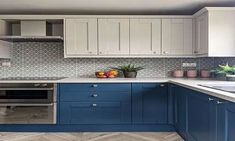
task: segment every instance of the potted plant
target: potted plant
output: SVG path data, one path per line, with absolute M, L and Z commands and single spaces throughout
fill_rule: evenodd
M 235 66 L 229 66 L 228 63 L 227 64 L 223 66 L 224 65 L 219 65 L 219 68 L 215 70 L 212 71 L 216 73 L 218 74 L 221 74 L 225 75 L 227 81 L 235 81 Z
M 140 66 L 136 66 L 133 64 L 127 64 L 129 65 L 124 65 L 116 67 L 111 68 L 122 72 L 123 72 L 125 78 L 136 78 L 137 74 L 137 72 L 143 69 L 144 69 L 144 68 Z

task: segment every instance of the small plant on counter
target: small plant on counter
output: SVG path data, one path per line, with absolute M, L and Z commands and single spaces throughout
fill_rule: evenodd
M 217 74 L 224 74 L 226 76 L 226 80 L 231 81 L 235 81 L 235 66 L 229 66 L 228 63 L 225 65 L 219 65 L 219 68 L 215 70 L 212 70 L 212 72 L 215 72 Z
M 136 66 L 133 64 L 127 64 L 129 65 L 124 65 L 116 67 L 112 67 L 112 69 L 113 69 L 123 72 L 125 78 L 136 78 L 137 74 L 137 72 L 143 69 L 144 69 L 144 68 L 140 66 Z

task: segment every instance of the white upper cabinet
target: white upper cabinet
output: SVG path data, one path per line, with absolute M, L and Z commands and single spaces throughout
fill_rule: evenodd
M 205 8 L 198 12 L 194 15 L 196 18 L 196 50 L 198 55 L 213 57 L 235 57 L 235 8 L 223 8 L 217 7 L 219 8 Z
M 208 15 L 206 14 L 204 14 L 196 18 L 196 45 L 194 53 L 198 55 L 208 54 Z
M 86 56 L 90 56 L 97 55 L 97 20 L 96 18 L 92 18 L 90 19 L 65 19 L 65 57 L 73 57 Z
M 177 56 L 177 55 L 181 56 L 188 55 L 192 55 L 193 53 L 193 24 L 192 19 L 162 19 L 162 54 L 165 55 L 172 55 Z
M 155 55 L 160 55 L 161 51 L 161 19 L 131 19 L 130 22 L 130 54 L 133 55 L 137 56 L 146 55 L 151 56 Z
M 116 18 L 118 19 L 99 19 L 98 22 L 98 41 L 99 55 L 129 55 L 129 19 L 120 19 Z

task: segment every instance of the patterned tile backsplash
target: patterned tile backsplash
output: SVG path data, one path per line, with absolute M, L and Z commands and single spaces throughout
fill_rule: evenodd
M 12 56 L 11 63 L 11 67 L 6 67 L 0 66 L 0 77 L 17 77 L 21 76 L 30 77 L 56 76 L 75 77 L 93 77 L 95 71 L 105 69 L 109 67 L 125 64 L 132 63 L 137 65 L 144 66 L 145 69 L 138 73 L 138 77 L 168 77 L 171 75 L 171 71 L 177 69 L 182 69 L 186 70 L 190 68 L 182 68 L 182 63 L 197 63 L 197 69 L 211 69 L 215 68 L 219 64 L 224 64 L 227 62 L 235 66 L 235 58 L 166 58 L 162 59 L 158 58 L 142 59 L 138 58 L 128 59 L 119 58 L 121 59 L 114 59 L 109 58 L 103 59 L 81 59 L 77 58 L 69 59 L 63 57 L 63 43 L 53 42 L 21 42 L 19 43 L 14 43 L 12 50 L 11 48 Z M 1 62 L 8 60 L 0 60 Z

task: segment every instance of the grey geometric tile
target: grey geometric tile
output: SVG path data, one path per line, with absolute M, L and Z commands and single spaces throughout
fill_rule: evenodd
M 58 63 L 60 55 L 59 49 L 61 48 L 60 44 L 54 42 L 52 43 L 40 44 L 40 76 L 43 77 L 49 76 L 54 77 L 59 76 L 58 72 L 59 70 L 59 63 Z
M 209 70 L 210 70 L 214 69 L 215 63 L 214 62 L 214 58 L 210 58 L 206 57 L 208 58 L 200 58 L 199 61 L 199 70 L 206 70 L 204 69 Z
M 64 58 L 63 43 L 53 42 L 20 42 L 18 43 L 14 43 L 13 47 L 11 51 L 12 55 L 11 63 L 11 67 L 0 67 L 0 77 L 17 76 L 59 76 L 72 77 L 76 76 L 83 77 L 94 77 L 95 71 L 108 69 L 111 67 L 115 67 L 120 65 L 124 65 L 132 63 L 138 66 L 143 66 L 145 69 L 138 72 L 138 77 L 166 77 L 171 75 L 171 70 L 182 69 L 186 70 L 191 69 L 196 69 L 194 68 L 182 68 L 182 63 L 192 63 L 197 62 L 197 69 L 212 69 L 220 64 L 226 64 L 227 62 L 231 65 L 235 65 L 235 58 L 202 58 L 198 59 L 192 58 L 147 58 L 133 58 L 129 59 L 125 58 L 106 58 L 102 59 L 77 58 Z M 0 62 L 5 60 L 0 59 Z
M 169 58 L 165 60 L 165 68 L 167 77 L 171 77 L 172 75 L 172 71 L 175 70 L 181 70 L 182 68 L 182 59 L 178 58 Z

